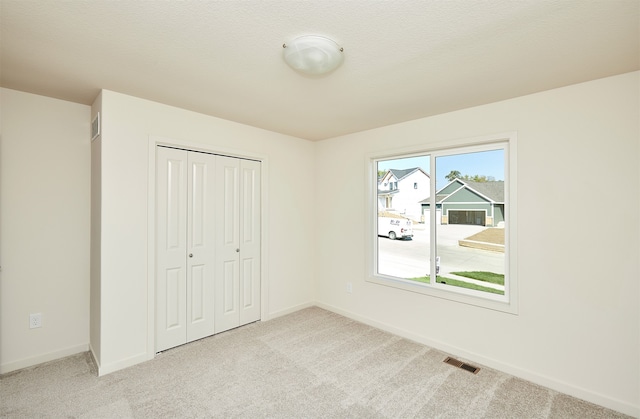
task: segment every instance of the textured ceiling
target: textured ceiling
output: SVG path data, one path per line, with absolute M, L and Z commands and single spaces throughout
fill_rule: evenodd
M 640 69 L 639 0 L 566 0 L 562 1 L 514 0 L 314 1 L 269 0 L 265 1 L 26 1 L 0 0 L 0 84 L 4 87 L 91 105 L 101 87 L 305 139 L 319 140 Z M 304 34 L 328 35 L 345 48 L 345 63 L 329 76 L 318 78 L 303 77 L 289 68 L 282 59 L 282 43 Z

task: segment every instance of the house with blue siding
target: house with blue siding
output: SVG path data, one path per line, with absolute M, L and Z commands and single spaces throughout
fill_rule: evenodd
M 437 216 L 441 224 L 455 224 L 478 225 L 492 227 L 502 225 L 505 220 L 504 195 L 504 181 L 498 181 L 476 182 L 467 180 L 455 179 L 436 192 L 436 206 Z M 427 218 L 430 210 L 430 203 L 427 199 L 421 201 L 423 214 Z

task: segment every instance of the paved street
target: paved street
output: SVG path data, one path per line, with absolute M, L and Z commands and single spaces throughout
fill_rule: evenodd
M 440 256 L 440 274 L 456 271 L 487 271 L 497 273 L 504 273 L 504 254 L 500 253 L 458 246 L 458 240 L 468 237 L 484 229 L 482 226 L 455 225 L 439 225 L 437 229 L 438 235 L 438 256 Z M 383 237 L 378 237 L 378 256 L 380 273 L 403 278 L 410 278 L 424 276 L 429 273 L 429 226 L 417 223 L 414 227 L 414 235 L 413 240 L 393 240 Z

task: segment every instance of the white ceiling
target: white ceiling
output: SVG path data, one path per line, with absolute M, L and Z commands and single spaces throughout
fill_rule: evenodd
M 311 140 L 319 140 L 640 69 L 639 24 L 640 0 L 487 0 L 331 1 L 254 0 L 244 1 L 28 1 L 0 0 L 0 84 L 4 87 L 91 105 L 97 94 L 103 88 Z M 344 47 L 345 61 L 334 73 L 321 78 L 304 77 L 290 69 L 282 59 L 282 44 L 304 33 L 328 36 Z

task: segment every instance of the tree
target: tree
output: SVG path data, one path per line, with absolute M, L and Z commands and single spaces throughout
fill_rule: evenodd
M 484 175 L 477 175 L 469 176 L 465 175 L 465 180 L 469 180 L 475 182 L 487 182 L 488 180 L 486 176 Z
M 457 178 L 461 178 L 461 176 L 462 176 L 460 172 L 456 170 L 452 170 L 449 174 L 444 177 L 449 181 L 452 181 Z
M 452 170 L 449 174 L 444 177 L 449 181 L 453 181 L 455 179 L 459 179 L 468 181 L 479 182 L 486 182 L 496 180 L 492 177 L 488 177 L 484 175 L 466 175 L 468 174 L 462 175 L 458 170 Z

